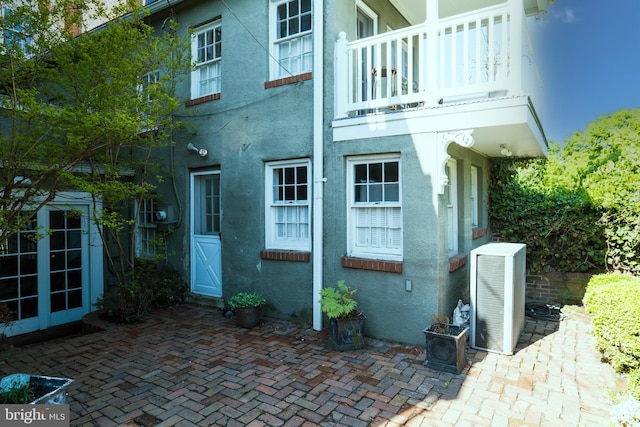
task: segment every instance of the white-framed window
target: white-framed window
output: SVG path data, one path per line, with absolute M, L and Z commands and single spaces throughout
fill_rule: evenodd
M 25 26 L 28 27 L 30 23 L 28 20 L 29 18 L 23 14 L 19 14 L 13 13 L 11 9 L 7 8 L 2 8 L 0 11 L 0 20 L 2 23 L 2 33 L 0 36 L 2 40 L 3 48 L 11 49 L 16 48 L 28 57 L 32 55 L 32 52 L 29 52 L 29 47 L 33 47 L 33 40 L 25 31 Z
M 403 253 L 400 158 L 398 154 L 348 158 L 347 163 L 347 183 L 348 229 L 347 234 L 348 256 L 395 260 L 402 260 Z
M 138 220 L 136 226 L 136 252 L 138 257 L 146 259 L 152 259 L 156 257 L 157 253 L 156 249 L 158 241 L 157 226 L 154 222 L 154 217 L 156 209 L 156 201 L 152 198 L 144 198 L 141 202 L 138 208 L 139 208 Z
M 265 225 L 266 235 L 266 249 L 301 250 L 311 250 L 310 225 L 311 179 L 311 165 L 308 159 L 302 160 L 296 160 L 272 162 L 266 164 L 266 191 L 265 195 L 266 205 Z
M 473 229 L 479 226 L 479 193 L 478 168 L 475 166 L 471 166 L 470 172 L 471 184 L 471 223 Z
M 195 29 L 192 38 L 192 57 L 195 62 L 195 69 L 191 75 L 191 88 L 192 98 L 197 98 L 212 94 L 221 92 L 221 37 L 222 25 L 220 20 L 218 20 Z
M 447 207 L 448 246 L 448 251 L 450 255 L 458 253 L 458 214 L 457 185 L 457 161 L 454 159 L 448 159 L 445 169 L 449 181 L 445 187 L 445 199 Z
M 270 12 L 272 25 L 271 40 L 271 53 L 276 62 L 272 64 L 271 74 L 272 79 L 286 77 L 312 71 L 313 50 L 312 19 L 312 0 L 275 0 L 270 3 L 271 7 Z
M 141 79 L 141 82 L 138 86 L 138 92 L 142 98 L 141 100 L 149 104 L 153 104 L 153 99 L 151 86 L 158 82 L 160 79 L 160 71 L 155 70 L 145 74 Z M 157 128 L 156 124 L 152 122 L 151 118 L 147 112 L 142 112 L 142 120 L 144 124 L 142 130 L 144 132 Z

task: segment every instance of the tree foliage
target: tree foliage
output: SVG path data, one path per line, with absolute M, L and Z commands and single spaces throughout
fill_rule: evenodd
M 640 109 L 621 111 L 594 121 L 582 132 L 577 132 L 561 147 L 556 144 L 552 147 L 546 160 L 508 161 L 496 161 L 493 166 L 494 182 L 490 191 L 492 224 L 503 238 L 526 242 L 532 259 L 532 268 L 542 270 L 551 268 L 563 271 L 579 271 L 595 268 L 640 273 Z
M 45 2 L 38 0 L 10 0 L 2 3 L 6 12 L 0 21 L 5 36 L 0 45 L 0 223 L 0 246 L 24 227 L 33 216 L 60 191 L 71 189 L 89 192 L 95 197 L 95 221 L 99 224 L 103 239 L 113 244 L 105 246 L 112 271 L 122 282 L 133 269 L 134 255 L 133 239 L 128 237 L 139 213 L 128 211 L 154 188 L 149 178 L 162 173 L 150 162 L 152 150 L 171 143 L 172 132 L 179 124 L 172 113 L 178 108 L 178 101 L 174 96 L 176 83 L 189 67 L 187 40 L 177 36 L 175 24 L 171 23 L 170 30 L 157 33 L 146 23 L 143 11 L 135 2 L 110 9 L 96 1 L 60 0 Z M 105 23 L 97 29 L 77 35 L 78 29 L 88 29 L 95 22 Z M 108 253 L 114 246 L 117 253 Z

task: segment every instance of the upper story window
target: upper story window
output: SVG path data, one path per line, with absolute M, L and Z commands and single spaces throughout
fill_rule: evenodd
M 267 249 L 311 250 L 310 227 L 310 194 L 311 170 L 309 160 L 296 160 L 292 161 L 274 162 L 266 165 L 266 245 Z
M 271 2 L 272 17 L 274 24 L 274 31 L 272 39 L 272 54 L 277 62 L 272 69 L 272 79 L 301 74 L 312 70 L 312 0 L 287 0 L 285 1 L 275 1 Z
M 29 47 L 33 45 L 33 41 L 25 30 L 25 28 L 29 18 L 23 14 L 13 13 L 9 8 L 2 8 L 0 11 L 0 17 L 2 24 L 2 36 L 3 50 L 16 50 L 28 56 L 32 54 L 28 51 Z
M 138 86 L 138 91 L 142 97 L 142 101 L 147 103 L 151 106 L 153 99 L 153 90 L 152 86 L 160 81 L 160 75 L 159 71 L 153 71 L 142 76 L 142 81 Z M 152 119 L 147 110 L 142 113 L 144 117 L 142 117 L 144 124 L 142 130 L 144 132 L 157 128 L 156 124 L 152 122 Z
M 380 156 L 360 157 L 349 159 L 347 164 L 348 182 L 348 256 L 395 260 L 401 260 L 403 256 L 400 160 L 399 155 L 386 155 Z
M 195 61 L 195 69 L 192 73 L 191 84 L 191 94 L 192 99 L 201 97 L 212 94 L 221 92 L 221 22 L 218 20 L 214 22 L 195 29 L 192 40 L 192 57 Z

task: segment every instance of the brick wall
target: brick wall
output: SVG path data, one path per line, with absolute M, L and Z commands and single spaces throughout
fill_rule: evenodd
M 547 303 L 559 303 L 564 305 L 575 304 L 582 305 L 582 300 L 586 286 L 593 274 L 585 273 L 565 273 L 552 271 L 552 272 L 537 274 L 529 272 L 526 277 L 526 301 L 539 301 Z

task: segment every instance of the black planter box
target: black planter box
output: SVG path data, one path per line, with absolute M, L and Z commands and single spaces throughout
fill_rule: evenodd
M 466 350 L 468 327 L 463 328 L 453 325 L 449 325 L 449 334 L 432 331 L 430 327 L 423 331 L 426 338 L 426 359 L 423 365 L 436 370 L 458 374 L 462 371 L 467 364 L 466 354 Z
M 330 318 L 330 327 L 329 344 L 334 350 L 341 351 L 345 351 L 361 349 L 365 347 L 363 330 L 364 322 L 366 318 L 362 313 L 357 316 L 336 319 L 334 318 Z

